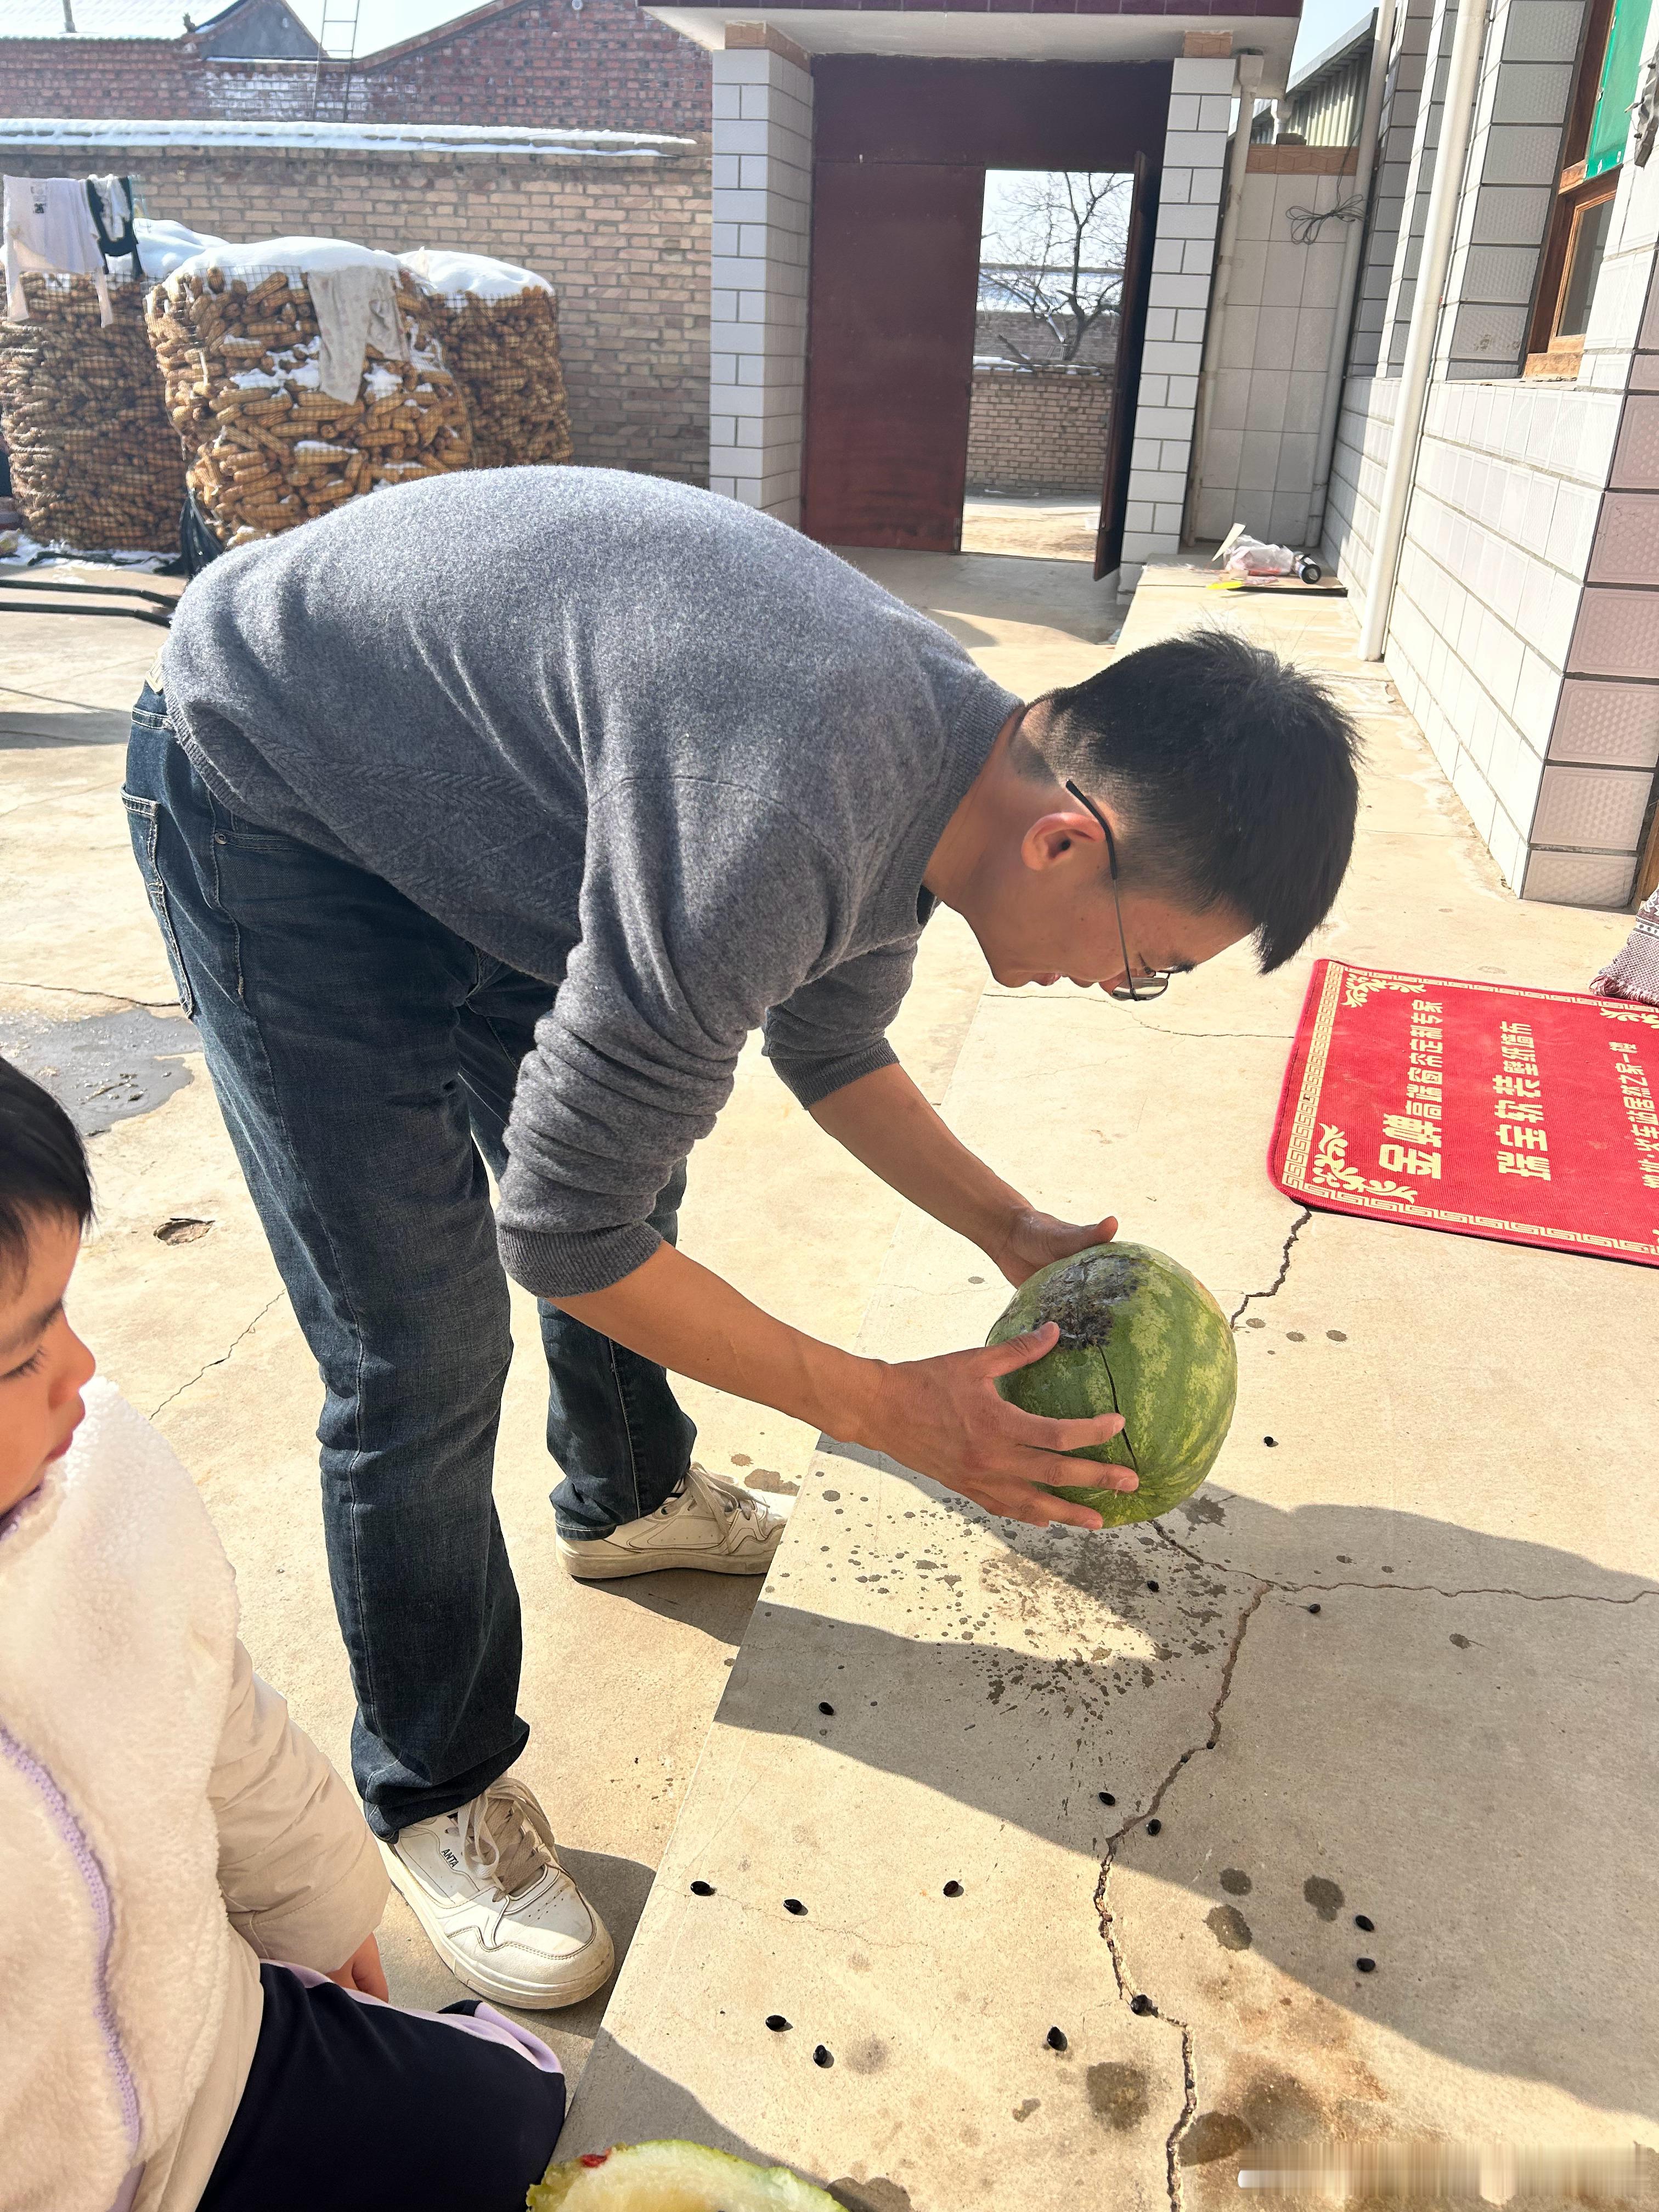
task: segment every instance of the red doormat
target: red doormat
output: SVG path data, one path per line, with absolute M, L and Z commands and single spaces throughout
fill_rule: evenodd
M 1270 1176 L 1283 1192 L 1314 1208 L 1391 1218 L 1437 1230 L 1659 1264 L 1659 1010 L 1601 997 L 1360 969 L 1327 959 L 1316 963 L 1285 1079 L 1269 1159 Z

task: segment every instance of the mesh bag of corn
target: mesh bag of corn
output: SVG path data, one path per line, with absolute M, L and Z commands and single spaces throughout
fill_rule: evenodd
M 289 529 L 357 495 L 471 465 L 471 437 L 465 401 L 441 354 L 442 310 L 434 295 L 392 256 L 339 240 L 284 238 L 208 251 L 185 262 L 149 295 L 149 338 L 164 377 L 167 409 L 191 457 L 187 479 L 198 507 L 227 548 Z
M 109 282 L 112 321 L 103 327 L 94 283 L 87 276 L 36 270 L 21 276 L 27 319 L 0 321 L 0 418 L 9 452 L 15 502 L 29 534 L 44 543 L 82 551 L 176 551 L 184 464 L 146 336 L 142 282 Z
M 434 290 L 442 306 L 444 358 L 465 393 L 473 431 L 473 465 L 483 468 L 568 462 L 573 452 L 567 396 L 561 362 L 556 295 L 545 279 L 530 270 L 480 255 L 424 248 L 402 257 L 403 264 Z

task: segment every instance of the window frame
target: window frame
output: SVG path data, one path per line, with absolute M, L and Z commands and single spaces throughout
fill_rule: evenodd
M 1589 0 L 1582 32 L 1571 98 L 1563 131 L 1559 170 L 1531 308 L 1522 375 L 1531 380 L 1574 380 L 1579 375 L 1584 342 L 1583 333 L 1563 336 L 1557 328 L 1565 300 L 1573 242 L 1584 212 L 1614 196 L 1622 170 L 1622 161 L 1587 179 L 1585 169 L 1589 136 L 1611 45 L 1615 0 Z

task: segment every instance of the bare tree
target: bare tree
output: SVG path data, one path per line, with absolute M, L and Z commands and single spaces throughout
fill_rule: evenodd
M 1119 173 L 1030 173 L 999 176 L 981 244 L 981 303 L 989 292 L 1045 326 L 1058 346 L 1060 362 L 1074 362 L 1091 330 L 1119 307 L 1133 179 Z M 1013 337 L 999 331 L 999 341 L 1022 366 L 1038 365 Z

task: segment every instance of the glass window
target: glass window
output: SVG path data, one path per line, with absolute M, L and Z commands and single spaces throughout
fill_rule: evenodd
M 1613 203 L 1611 194 L 1577 210 L 1573 222 L 1559 309 L 1553 335 L 1555 339 L 1583 337 L 1587 329 L 1595 283 L 1605 250 Z

